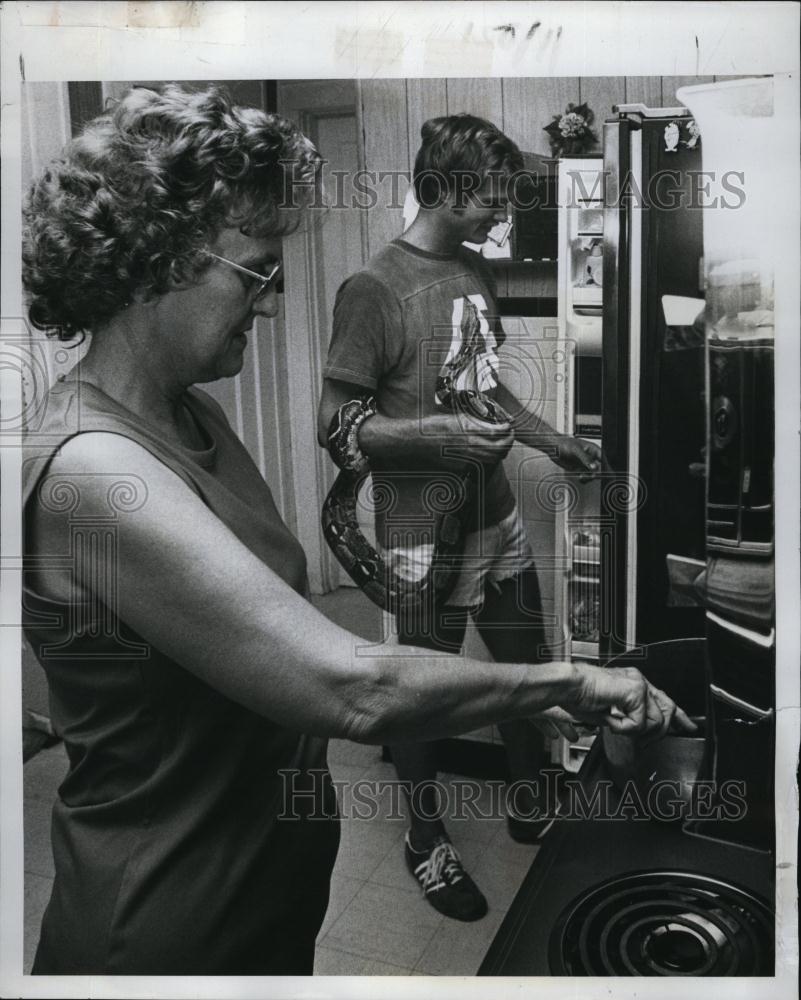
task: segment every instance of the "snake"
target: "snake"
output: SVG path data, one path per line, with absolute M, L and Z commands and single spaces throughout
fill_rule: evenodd
M 358 447 L 358 430 L 362 423 L 377 412 L 375 398 L 368 395 L 344 402 L 333 416 L 328 429 L 327 448 L 333 460 L 340 470 L 323 504 L 321 520 L 325 540 L 348 575 L 373 603 L 394 614 L 420 606 L 428 600 L 445 601 L 454 588 L 458 577 L 467 529 L 466 514 L 471 505 L 463 501 L 455 511 L 446 511 L 437 515 L 434 527 L 434 550 L 431 564 L 423 578 L 414 583 L 402 578 L 389 567 L 383 555 L 365 536 L 358 519 L 359 492 L 370 473 L 369 462 Z M 478 390 L 457 388 L 454 374 L 459 364 L 438 378 L 436 394 L 438 403 L 455 413 L 468 415 L 488 423 L 509 423 L 511 418 L 495 400 Z M 460 490 L 457 495 L 467 499 L 474 495 L 478 485 L 479 468 L 471 461 L 460 475 Z

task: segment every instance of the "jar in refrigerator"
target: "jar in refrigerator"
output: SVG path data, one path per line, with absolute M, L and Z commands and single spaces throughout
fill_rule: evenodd
M 587 260 L 588 283 L 601 287 L 602 285 L 603 261 L 602 250 L 600 244 L 594 243 Z

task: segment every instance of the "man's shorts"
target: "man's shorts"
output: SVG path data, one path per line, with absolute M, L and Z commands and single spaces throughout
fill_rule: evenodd
M 495 584 L 518 575 L 521 571 L 534 565 L 534 556 L 516 505 L 511 514 L 498 523 L 467 535 L 462 556 L 462 566 L 454 588 L 446 602 L 446 606 L 463 607 L 478 607 L 483 601 L 486 583 Z M 388 567 L 400 577 L 412 583 L 420 582 L 429 570 L 433 556 L 434 544 L 428 543 L 405 548 L 392 548 L 383 553 Z

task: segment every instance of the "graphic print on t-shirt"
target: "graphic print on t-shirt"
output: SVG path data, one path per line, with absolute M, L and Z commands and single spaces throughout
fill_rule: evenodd
M 448 354 L 437 378 L 435 396 L 438 406 L 447 405 L 452 391 L 469 390 L 480 393 L 492 391 L 498 384 L 498 371 L 497 342 L 486 318 L 487 304 L 482 294 L 476 293 L 454 299 L 452 315 L 452 340 Z

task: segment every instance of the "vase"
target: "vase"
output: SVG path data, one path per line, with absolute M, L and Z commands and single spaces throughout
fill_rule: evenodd
M 560 141 L 551 141 L 551 152 L 554 157 L 567 157 L 580 154 L 585 151 L 585 140 L 579 137 L 567 137 Z

